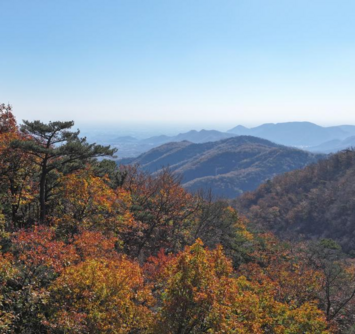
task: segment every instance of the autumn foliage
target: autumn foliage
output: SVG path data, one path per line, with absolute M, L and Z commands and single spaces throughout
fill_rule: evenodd
M 107 148 L 93 146 L 80 139 L 77 133 L 68 133 L 71 122 L 46 124 L 26 122 L 24 127 L 18 127 L 10 107 L 2 105 L 0 109 L 0 333 L 140 333 L 185 334 L 192 333 L 336 333 L 351 328 L 355 292 L 353 263 L 335 252 L 332 244 L 312 245 L 294 245 L 282 243 L 271 234 L 262 234 L 251 231 L 246 221 L 241 220 L 227 202 L 215 200 L 207 194 L 190 194 L 181 187 L 178 179 L 168 169 L 154 176 L 143 173 L 136 167 L 122 168 L 107 160 L 95 160 L 97 156 L 112 155 L 113 151 Z M 327 249 L 333 257 L 322 259 L 320 249 Z M 62 148 L 51 142 L 52 137 L 61 141 Z

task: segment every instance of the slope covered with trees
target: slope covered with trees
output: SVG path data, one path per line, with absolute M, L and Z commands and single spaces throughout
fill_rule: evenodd
M 263 182 L 279 174 L 303 167 L 320 159 L 322 155 L 313 154 L 308 152 L 275 144 L 266 140 L 249 136 L 240 136 L 220 141 L 198 144 L 188 142 L 170 143 L 151 150 L 137 158 L 129 159 L 123 159 L 118 163 L 125 164 L 138 164 L 143 170 L 154 173 L 167 166 L 174 172 L 182 177 L 182 185 L 190 191 L 205 190 L 212 189 L 216 195 L 231 198 L 239 195 L 246 191 L 254 190 Z
M 260 186 L 256 191 L 247 193 L 235 201 L 239 212 L 245 214 L 251 221 L 280 235 L 287 235 L 291 236 L 302 235 L 308 238 L 332 238 L 336 240 L 348 251 L 355 250 L 355 189 L 354 185 L 355 175 L 355 150 L 346 150 L 333 155 L 326 159 L 300 170 L 290 172 L 276 177 L 271 181 Z
M 223 201 L 214 201 L 208 196 L 189 194 L 169 171 L 165 170 L 153 176 L 131 167 L 119 169 L 113 161 L 105 160 L 98 161 L 94 157 L 115 154 L 110 148 L 88 143 L 70 130 L 71 123 L 58 123 L 25 122 L 19 129 L 9 106 L 1 105 L 0 114 L 0 333 L 128 333 L 196 334 L 201 333 L 343 333 L 350 330 L 354 322 L 355 306 L 354 265 L 330 239 L 318 243 L 293 245 L 279 242 L 273 235 L 252 233 L 247 225 L 230 205 Z

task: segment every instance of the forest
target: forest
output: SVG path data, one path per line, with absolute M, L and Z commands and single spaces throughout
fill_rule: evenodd
M 74 122 L 16 121 L 11 106 L 2 104 L 0 108 L 0 333 L 142 333 L 181 334 L 214 333 L 323 333 L 355 333 L 355 260 L 345 253 L 337 242 L 329 238 L 315 238 L 311 241 L 288 242 L 280 240 L 269 231 L 255 228 L 255 224 L 237 213 L 229 201 L 215 199 L 210 192 L 189 193 L 181 186 L 180 179 L 167 168 L 153 175 L 131 166 L 118 166 L 114 160 L 117 152 L 109 147 L 90 143 L 73 129 Z
M 307 237 L 318 238 L 332 238 L 339 243 L 346 252 L 355 254 L 354 224 L 355 220 L 355 191 L 353 185 L 355 174 L 355 149 L 350 148 L 331 155 L 327 159 L 323 159 L 302 169 L 279 175 L 260 186 L 256 191 L 246 193 L 235 201 L 234 205 L 238 212 L 246 216 L 258 227 L 273 231 L 279 236 L 291 238 Z

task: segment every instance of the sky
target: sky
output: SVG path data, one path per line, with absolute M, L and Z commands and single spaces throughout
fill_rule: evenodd
M 350 0 L 101 0 L 0 0 L 0 39 L 1 43 L 0 64 L 0 102 L 10 103 L 18 119 L 65 120 L 72 119 L 79 123 L 142 124 L 207 124 L 211 127 L 232 127 L 238 124 L 250 126 L 267 122 L 308 121 L 323 125 L 355 124 L 355 1 Z

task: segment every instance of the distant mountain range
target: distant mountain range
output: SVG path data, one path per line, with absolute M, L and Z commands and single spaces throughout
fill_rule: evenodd
M 102 144 L 110 144 L 118 149 L 118 154 L 120 158 L 131 157 L 136 157 L 141 154 L 161 145 L 171 142 L 175 142 L 188 141 L 192 143 L 204 143 L 217 141 L 237 136 L 246 135 L 257 137 L 269 140 L 278 144 L 295 147 L 318 153 L 333 153 L 350 147 L 355 146 L 355 126 L 349 125 L 326 127 L 319 126 L 315 124 L 307 122 L 287 122 L 289 123 L 265 124 L 252 128 L 247 128 L 241 125 L 235 127 L 227 132 L 223 132 L 214 130 L 204 130 L 198 131 L 194 130 L 174 136 L 161 135 L 143 139 L 138 139 L 131 136 L 116 137 L 106 141 Z
M 203 143 L 192 143 L 188 141 L 176 142 L 165 144 L 151 150 L 135 158 L 122 159 L 117 163 L 124 164 L 139 164 L 142 169 L 153 173 L 168 165 L 171 170 L 182 176 L 182 182 L 184 187 L 191 191 L 195 191 L 199 189 L 212 189 L 214 194 L 232 199 L 246 191 L 255 189 L 263 182 L 279 174 L 303 167 L 320 159 L 322 155 L 306 152 L 298 149 L 287 147 L 273 143 L 267 140 L 249 136 L 239 136 L 218 141 Z
M 334 139 L 313 147 L 309 147 L 308 150 L 312 152 L 332 153 L 336 152 L 350 148 L 354 148 L 355 146 L 355 136 L 351 136 L 343 140 L 339 139 Z
M 293 239 L 298 236 L 303 236 L 307 238 L 331 238 L 339 242 L 347 252 L 355 249 L 355 189 L 354 185 L 355 175 L 355 151 L 347 150 L 333 155 L 301 170 L 293 171 L 276 177 L 272 180 L 262 185 L 255 191 L 246 193 L 235 201 L 235 205 L 240 213 L 247 216 L 253 224 L 274 232 L 281 236 L 289 237 Z
M 340 126 L 324 127 L 308 122 L 286 122 L 288 123 L 265 124 L 252 128 L 248 128 L 238 125 L 227 132 L 236 135 L 249 135 L 262 138 L 284 145 L 308 149 L 308 150 L 322 152 L 333 152 L 338 148 L 333 146 L 332 140 L 337 140 L 342 141 L 350 137 L 355 136 L 355 126 L 349 125 Z M 341 149 L 345 148 L 339 142 Z M 348 145 L 345 141 L 343 145 Z

